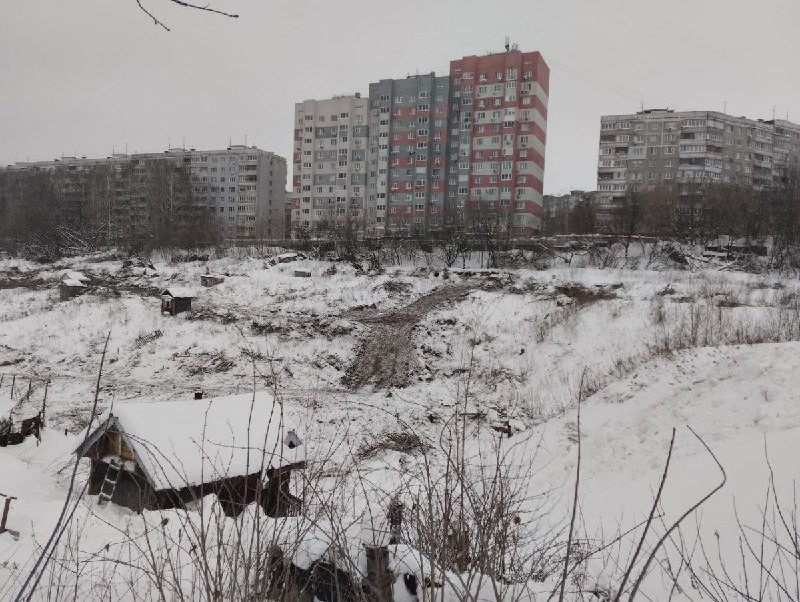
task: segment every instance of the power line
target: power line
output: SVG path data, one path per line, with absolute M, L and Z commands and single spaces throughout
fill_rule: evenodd
M 661 102 L 668 106 L 675 106 L 675 103 L 655 95 L 646 93 L 640 90 L 634 89 L 612 81 L 603 79 L 593 75 L 589 75 L 561 62 L 548 57 L 547 62 L 562 71 L 574 77 L 618 95 L 624 98 L 638 101 L 644 98 L 647 98 Z

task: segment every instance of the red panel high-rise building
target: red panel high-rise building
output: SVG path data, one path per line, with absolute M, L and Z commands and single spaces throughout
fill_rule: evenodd
M 543 213 L 543 189 L 549 80 L 549 68 L 539 52 L 520 52 L 515 46 L 502 53 L 479 56 L 468 56 L 450 63 L 449 153 L 448 160 L 447 219 L 458 223 L 475 233 L 489 232 L 512 237 L 528 237 L 540 230 Z

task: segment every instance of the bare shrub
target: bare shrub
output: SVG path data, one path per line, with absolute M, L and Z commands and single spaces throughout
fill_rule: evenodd
M 377 436 L 371 441 L 362 443 L 357 449 L 355 455 L 360 460 L 365 460 L 373 458 L 383 451 L 394 451 L 412 455 L 416 454 L 423 453 L 428 447 L 417 434 L 410 431 L 404 431 L 400 432 L 388 432 Z

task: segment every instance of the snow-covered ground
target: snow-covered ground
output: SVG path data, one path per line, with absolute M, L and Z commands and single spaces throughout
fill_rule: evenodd
M 267 389 L 303 416 L 314 483 L 304 483 L 352 519 L 347 537 L 360 543 L 366 515 L 392 496 L 418 496 L 427 464 L 439 475 L 447 464 L 443 439 L 457 410 L 467 433 L 466 456 L 474 458 L 499 444 L 515 467 L 523 467 L 533 497 L 519 510 L 553 529 L 564 529 L 570 513 L 577 463 L 577 402 L 581 398 L 580 538 L 584 551 L 610 544 L 576 570 L 570 587 L 592 588 L 618 582 L 640 530 L 614 543 L 615 533 L 628 531 L 646 519 L 662 474 L 673 427 L 677 434 L 658 516 L 646 545 L 651 546 L 673 520 L 715 486 L 721 474 L 705 442 L 728 474 L 726 486 L 674 533 L 643 591 L 651 599 L 666 599 L 673 585 L 664 575 L 681 570 L 673 600 L 700 598 L 692 572 L 718 567 L 717 554 L 740 572 L 739 525 L 758 525 L 772 466 L 776 493 L 787 512 L 794 509 L 792 487 L 800 472 L 800 394 L 796 386 L 800 363 L 800 286 L 780 276 L 717 272 L 576 269 L 506 270 L 497 275 L 469 277 L 405 265 L 376 276 L 357 273 L 349 264 L 308 261 L 273 265 L 264 259 L 220 260 L 121 269 L 121 262 L 90 257 L 45 267 L 13 259 L 0 264 L 0 406 L 22 417 L 41 408 L 47 378 L 47 427 L 40 445 L 31 437 L 22 445 L 0 449 L 0 493 L 16 496 L 8 522 L 20 539 L 0 534 L 0 599 L 14 591 L 58 517 L 68 487 L 73 451 L 89 418 L 103 343 L 110 332 L 100 391 L 100 409 L 128 402 L 187 399 L 199 387 L 210 397 Z M 178 510 L 138 515 L 110 506 L 100 508 L 88 495 L 77 507 L 69 545 L 81 550 L 82 595 L 98 595 L 86 581 L 130 578 L 98 568 L 103 557 L 119 560 L 123 543 L 143 537 L 167 515 L 171 537 L 178 538 L 188 519 Z M 358 389 L 348 388 L 346 375 L 355 357 L 365 364 L 362 342 L 376 332 L 386 338 L 385 353 L 406 354 L 415 370 L 404 388 L 380 386 L 380 361 Z M 318 557 L 331 543 L 309 535 L 332 518 L 317 516 L 314 528 L 268 523 L 278 540 L 305 529 L 297 554 Z M 191 314 L 161 316 L 158 291 L 174 285 L 198 289 Z M 56 284 L 66 269 L 80 270 L 93 279 L 88 294 L 61 303 Z M 400 452 L 386 444 L 388 433 L 410 433 L 418 435 L 421 447 Z M 411 304 L 455 285 L 464 288 L 457 298 L 441 294 L 436 304 Z M 206 289 L 198 287 L 201 273 L 226 274 L 225 283 Z M 546 596 L 558 575 L 550 574 L 535 589 Z M 17 375 L 15 400 L 8 399 L 12 374 Z M 294 269 L 311 269 L 312 278 L 294 277 Z M 702 557 L 694 543 L 699 532 L 706 546 Z M 77 482 L 86 481 L 86 467 L 82 465 Z M 364 561 L 353 551 L 353 563 L 360 568 Z M 410 344 L 398 343 L 409 328 Z M 125 598 L 119 583 L 111 591 Z M 690 568 L 681 563 L 679 546 Z

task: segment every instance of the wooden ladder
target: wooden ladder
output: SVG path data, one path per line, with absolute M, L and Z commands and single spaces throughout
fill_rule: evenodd
M 98 497 L 98 505 L 103 506 L 112 499 L 113 495 L 122 472 L 122 465 L 120 459 L 113 458 L 109 461 L 107 470 Z

